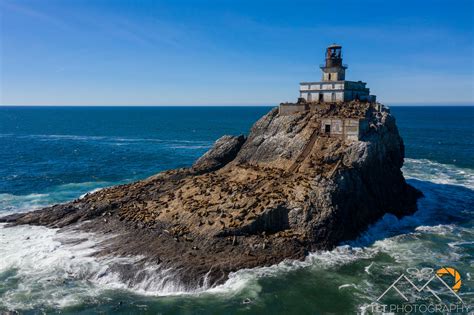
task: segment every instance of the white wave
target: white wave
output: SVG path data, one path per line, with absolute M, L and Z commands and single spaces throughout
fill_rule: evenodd
M 321 251 L 310 253 L 303 261 L 295 260 L 285 260 L 278 264 L 266 267 L 261 267 L 249 269 L 242 269 L 229 274 L 228 280 L 223 284 L 209 289 L 205 291 L 206 293 L 219 294 L 225 294 L 232 295 L 244 291 L 247 297 L 252 298 L 256 298 L 262 289 L 258 281 L 262 277 L 278 277 L 293 271 L 304 268 L 310 271 L 324 271 L 329 270 L 361 260 L 368 260 L 373 258 L 379 251 L 371 248 L 359 248 L 346 245 L 336 247 L 334 250 L 326 251 Z
M 64 140 L 75 141 L 96 141 L 129 142 L 149 142 L 170 143 L 195 144 L 208 145 L 212 145 L 213 141 L 203 140 L 194 140 L 172 139 L 148 138 L 132 138 L 116 136 L 99 136 L 77 135 L 46 134 L 35 134 L 33 135 L 21 135 L 15 136 L 19 138 L 34 139 L 45 141 L 51 140 L 53 141 L 57 140 L 60 141 Z M 14 136 L 13 134 L 8 136 Z
M 257 299 L 262 289 L 259 279 L 263 277 L 278 277 L 302 268 L 312 271 L 332 271 L 336 268 L 356 262 L 364 261 L 366 276 L 372 276 L 380 273 L 380 265 L 375 260 L 377 255 L 382 253 L 391 257 L 398 264 L 409 266 L 420 264 L 438 265 L 447 262 L 459 261 L 466 255 L 457 248 L 462 248 L 463 242 L 453 240 L 448 247 L 453 250 L 448 252 L 428 246 L 423 240 L 425 234 L 454 237 L 463 231 L 453 224 L 443 224 L 439 222 L 438 214 L 446 211 L 440 198 L 445 198 L 437 191 L 424 190 L 425 196 L 419 203 L 420 210 L 413 215 L 398 219 L 392 215 L 388 215 L 368 229 L 359 239 L 346 245 L 339 246 L 333 250 L 311 253 L 304 261 L 287 260 L 273 266 L 240 270 L 230 274 L 228 279 L 224 284 L 211 288 L 205 286 L 193 288 L 187 288 L 175 281 L 175 271 L 161 269 L 160 266 L 146 266 L 132 279 L 124 281 L 112 266 L 119 264 L 134 264 L 138 258 L 110 258 L 99 260 L 90 256 L 96 249 L 97 240 L 93 241 L 93 237 L 83 235 L 88 241 L 63 245 L 58 239 L 57 231 L 38 227 L 17 227 L 1 231 L 0 244 L 4 247 L 4 240 L 11 242 L 7 250 L 9 258 L 0 264 L 0 275 L 7 270 L 16 270 L 12 277 L 20 277 L 20 281 L 18 287 L 6 292 L 4 304 L 11 308 L 30 308 L 34 304 L 54 305 L 60 307 L 77 303 L 87 297 L 99 295 L 104 289 L 130 290 L 143 295 L 212 294 L 232 295 L 245 291 L 245 296 L 252 300 Z M 443 182 L 468 187 L 471 179 L 472 171 L 435 163 L 444 177 Z M 404 170 L 406 176 L 439 183 L 429 170 L 425 172 L 426 162 L 407 160 Z M 371 283 L 365 283 L 356 289 L 368 292 Z M 61 286 L 70 281 L 74 284 L 66 287 Z M 348 287 L 348 282 L 342 282 L 342 288 Z M 30 298 L 26 301 L 21 297 L 29 294 Z M 28 197 L 34 200 L 35 195 Z
M 460 247 L 467 247 L 474 248 L 474 241 L 468 241 L 460 240 L 462 241 L 457 241 L 448 243 L 448 247 L 449 246 L 454 249 L 458 249 Z
M 458 251 L 452 248 L 447 248 L 442 245 L 426 243 L 423 236 L 419 234 L 424 232 L 438 234 L 438 232 L 453 231 L 450 226 L 438 226 L 434 228 L 421 228 L 415 232 L 381 239 L 366 247 L 360 248 L 348 246 L 340 246 L 330 251 L 324 251 L 311 254 L 304 262 L 293 264 L 291 269 L 283 268 L 278 265 L 266 268 L 274 268 L 273 273 L 266 272 L 265 277 L 269 274 L 276 275 L 289 272 L 303 267 L 316 273 L 331 272 L 336 280 L 326 285 L 337 285 L 339 290 L 349 288 L 354 289 L 354 297 L 364 305 L 365 301 L 375 300 L 386 288 L 383 283 L 381 287 L 376 278 L 383 278 L 394 279 L 408 267 L 439 266 L 456 264 L 464 271 L 469 270 L 469 264 L 462 263 L 469 257 L 469 253 Z M 362 263 L 365 276 L 357 275 L 357 283 L 339 282 L 337 281 L 347 281 L 354 278 L 339 275 L 337 267 L 354 263 L 360 263 L 365 261 L 367 263 Z M 456 242 L 448 246 L 470 246 L 473 242 Z M 256 286 L 248 278 L 237 273 L 233 276 L 239 275 L 241 281 L 245 280 L 251 285 Z M 394 260 L 379 259 L 378 255 L 387 255 Z M 252 273 L 256 279 L 261 276 L 257 271 Z M 230 284 L 238 283 L 238 279 L 231 279 Z M 241 283 L 240 288 L 246 285 Z M 231 287 L 227 289 L 240 289 Z
M 461 258 L 454 253 L 448 257 L 443 257 L 426 246 L 412 234 L 402 235 L 380 240 L 368 247 L 360 248 L 347 245 L 340 246 L 330 251 L 322 251 L 311 253 L 304 261 L 286 260 L 273 266 L 239 270 L 229 275 L 229 279 L 222 285 L 210 289 L 205 285 L 201 287 L 188 288 L 175 281 L 176 272 L 149 265 L 138 271 L 132 279 L 124 281 L 113 267 L 118 264 L 136 264 L 139 258 L 107 258 L 99 260 L 90 256 L 97 250 L 96 245 L 99 241 L 93 236 L 85 233 L 57 235 L 57 231 L 40 227 L 21 226 L 0 231 L 0 245 L 6 249 L 6 258 L 0 265 L 0 275 L 7 270 L 17 270 L 13 276 L 20 279 L 21 286 L 7 292 L 4 305 L 12 309 L 22 309 L 31 308 L 37 305 L 50 305 L 56 307 L 62 307 L 79 303 L 85 299 L 103 294 L 103 290 L 113 289 L 128 290 L 135 293 L 154 296 L 192 294 L 214 294 L 230 296 L 241 294 L 252 300 L 257 299 L 263 288 L 258 280 L 264 277 L 279 277 L 299 269 L 306 268 L 309 272 L 334 271 L 341 266 L 365 260 L 372 270 L 368 274 L 379 273 L 374 263 L 375 256 L 383 252 L 394 258 L 397 263 L 409 266 L 420 263 L 440 264 L 444 261 L 453 261 Z M 353 288 L 360 290 L 369 290 L 370 282 Z M 24 296 L 29 296 L 28 303 L 23 300 Z M 87 239 L 79 243 L 74 239 Z M 61 288 L 66 283 L 67 287 Z
M 0 262 L 0 278 L 5 283 L 18 282 L 17 286 L 12 286 L 4 293 L 0 302 L 0 308 L 5 308 L 13 310 L 30 309 L 40 306 L 47 306 L 61 308 L 80 303 L 100 295 L 106 290 L 115 289 L 126 290 L 145 295 L 173 295 L 194 293 L 203 291 L 206 287 L 187 288 L 183 284 L 176 282 L 175 272 L 169 269 L 165 269 L 158 265 L 154 266 L 146 265 L 135 270 L 140 264 L 141 257 L 97 257 L 93 255 L 101 248 L 100 244 L 110 237 L 98 237 L 93 234 L 74 231 L 63 231 L 59 234 L 57 229 L 35 226 L 20 226 L 7 228 L 4 224 L 0 224 L 0 248 L 2 248 L 2 258 Z M 134 276 L 129 279 L 124 279 L 120 270 L 133 268 Z
M 433 233 L 439 235 L 446 235 L 452 233 L 457 228 L 453 225 L 443 225 L 439 224 L 441 225 L 429 226 L 419 226 L 414 229 L 417 231 L 431 233 Z
M 37 139 L 45 141 L 50 140 L 69 140 L 80 141 L 101 140 L 106 139 L 106 137 L 102 136 L 97 136 L 75 135 L 57 135 L 53 134 L 49 135 L 38 134 L 36 135 L 21 135 L 17 136 L 18 138 L 29 139 Z
M 461 257 L 458 253 L 437 247 L 437 246 L 429 244 L 423 240 L 423 238 L 414 234 L 404 234 L 376 241 L 371 247 L 381 253 L 389 255 L 397 264 L 404 266 L 433 265 L 444 265 L 445 262 L 451 262 L 458 261 Z
M 368 246 L 375 241 L 398 235 L 416 232 L 435 234 L 439 236 L 459 233 L 465 229 L 459 225 L 466 223 L 466 219 L 471 217 L 474 205 L 474 195 L 470 191 L 474 175 L 472 170 L 466 170 L 460 169 L 454 166 L 445 165 L 433 162 L 414 160 L 405 165 L 411 170 L 415 169 L 415 172 L 403 171 L 409 174 L 411 178 L 415 178 L 421 181 L 413 181 L 409 180 L 407 181 L 423 192 L 424 196 L 418 200 L 418 209 L 413 215 L 405 216 L 399 219 L 395 216 L 387 213 L 384 217 L 374 224 L 356 240 L 348 243 L 353 246 Z M 425 165 L 437 165 L 439 171 L 439 175 L 442 180 L 431 174 L 428 167 L 428 173 L 424 172 Z M 445 184 L 449 182 L 450 186 L 440 185 L 436 184 Z
M 459 261 L 468 254 L 449 249 L 467 244 L 464 242 L 453 242 L 448 244 L 450 248 L 439 249 L 434 246 L 427 246 L 423 239 L 425 234 L 432 234 L 440 237 L 445 236 L 457 238 L 468 237 L 466 233 L 472 236 L 472 231 L 452 224 L 440 224 L 447 212 L 453 215 L 460 211 L 456 206 L 465 201 L 465 195 L 451 196 L 453 204 L 446 204 L 442 188 L 434 190 L 429 186 L 417 187 L 422 189 L 425 197 L 419 201 L 419 209 L 415 214 L 398 219 L 395 215 L 388 214 L 372 226 L 356 240 L 337 247 L 333 250 L 312 253 L 303 261 L 285 261 L 279 264 L 268 267 L 240 270 L 229 275 L 229 280 L 224 284 L 207 291 L 214 293 L 231 292 L 248 290 L 255 295 L 262 289 L 258 283 L 258 278 L 277 276 L 302 268 L 309 268 L 309 270 L 329 270 L 351 263 L 365 260 L 369 262 L 364 268 L 366 275 L 371 276 L 379 271 L 374 260 L 376 256 L 383 253 L 391 257 L 398 265 L 407 266 L 432 264 L 437 265 Z M 405 176 L 435 183 L 449 184 L 461 186 L 472 189 L 474 181 L 474 172 L 469 169 L 463 169 L 426 160 L 415 160 L 407 159 L 404 169 Z M 365 295 L 369 294 L 371 284 L 366 282 Z M 435 172 L 430 170 L 432 166 L 436 168 Z M 389 268 L 383 272 L 391 272 Z
M 412 159 L 406 158 L 405 163 L 402 170 L 406 178 L 411 178 L 428 181 L 440 184 L 460 185 L 470 189 L 474 189 L 474 170 L 466 168 L 461 168 L 453 165 L 443 164 L 425 159 Z
M 67 247 L 62 246 L 57 237 L 57 230 L 33 226 L 22 226 L 11 228 L 5 228 L 0 224 L 0 243 L 2 250 L 2 258 L 0 262 L 0 274 L 4 282 L 18 281 L 18 285 L 9 289 L 2 297 L 0 305 L 9 309 L 29 309 L 41 304 L 62 307 L 79 302 L 79 296 L 90 292 L 95 289 L 84 284 L 71 286 L 67 291 L 58 290 L 63 284 L 72 283 L 74 279 L 82 277 L 98 267 L 95 262 L 90 256 L 94 251 L 90 235 L 83 233 L 72 235 L 62 235 L 71 245 Z M 81 238 L 85 241 L 79 242 L 73 240 Z
M 34 194 L 22 195 L 4 194 L 0 194 L 0 215 L 10 214 L 14 212 L 22 212 L 35 210 L 46 206 L 50 205 L 50 198 L 49 194 Z
M 363 260 L 367 260 L 373 258 L 377 254 L 377 250 L 369 247 L 364 248 L 362 247 L 356 247 L 348 245 L 341 245 L 332 250 L 328 251 L 323 251 L 311 253 L 308 257 L 308 259 L 312 266 L 316 266 L 320 269 L 325 269 L 334 268 L 343 265 L 351 263 L 355 261 Z
M 79 199 L 83 199 L 85 197 L 89 195 L 97 192 L 103 189 L 102 187 L 100 188 L 96 188 L 86 193 L 79 196 Z
M 109 265 L 103 260 L 97 262 L 103 265 L 101 271 L 97 273 L 89 280 L 101 289 L 115 289 L 126 290 L 138 294 L 149 296 L 161 296 L 178 295 L 193 294 L 202 292 L 207 288 L 198 286 L 194 287 L 188 287 L 175 279 L 178 279 L 177 273 L 174 269 L 164 268 L 159 265 L 153 265 L 147 264 L 144 266 L 140 266 L 138 270 L 134 270 L 133 276 L 129 279 L 123 279 L 122 275 L 118 271 L 114 271 L 114 267 L 119 261 L 115 258 L 109 258 Z M 132 265 L 136 262 L 130 258 L 122 258 L 121 264 Z
M 110 182 L 100 181 L 96 182 L 70 183 L 50 188 L 46 193 L 36 193 L 24 195 L 0 194 L 0 216 L 17 212 L 22 212 L 35 210 L 55 204 L 70 201 L 95 191 L 111 185 Z
M 338 288 L 339 290 L 347 288 L 358 288 L 356 284 L 352 283 L 348 283 L 350 284 L 344 284 L 339 286 Z

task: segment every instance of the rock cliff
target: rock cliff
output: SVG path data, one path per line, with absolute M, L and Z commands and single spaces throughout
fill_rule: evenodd
M 416 209 L 416 200 L 422 194 L 405 182 L 401 169 L 404 157 L 404 146 L 393 117 L 388 111 L 378 111 L 369 103 L 351 103 L 310 106 L 310 110 L 285 116 L 278 114 L 278 109 L 273 109 L 254 124 L 247 138 L 224 136 L 190 168 L 166 171 L 138 182 L 104 189 L 71 202 L 28 213 L 3 217 L 0 221 L 16 224 L 34 224 L 62 228 L 67 226 L 97 233 L 114 235 L 103 244 L 100 254 L 121 256 L 138 255 L 143 256 L 143 263 L 151 263 L 175 270 L 178 280 L 185 286 L 192 287 L 222 283 L 229 273 L 239 269 L 274 264 L 286 259 L 301 259 L 310 251 L 332 248 L 342 241 L 352 239 L 385 214 L 390 213 L 400 216 L 413 213 Z M 321 133 L 321 120 L 329 117 L 363 118 L 368 121 L 368 129 L 357 142 L 331 137 Z

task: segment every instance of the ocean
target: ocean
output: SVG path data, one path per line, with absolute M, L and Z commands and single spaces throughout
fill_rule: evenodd
M 403 172 L 409 183 L 421 190 L 425 196 L 418 203 L 419 209 L 415 214 L 400 219 L 388 214 L 357 238 L 330 251 L 313 252 L 303 261 L 286 261 L 274 266 L 237 271 L 221 286 L 190 291 L 177 285 L 166 273 L 148 272 L 141 281 L 126 283 L 108 269 L 109 265 L 132 260 L 134 257 L 93 257 L 100 236 L 83 233 L 59 233 L 54 229 L 32 226 L 22 226 L 10 228 L 0 225 L 0 311 L 17 310 L 27 314 L 50 313 L 75 314 L 107 313 L 124 314 L 307 314 L 370 312 L 374 302 L 401 273 L 440 268 L 448 266 L 459 271 L 463 283 L 458 294 L 466 305 L 474 305 L 474 131 L 474 107 L 438 106 L 395 106 L 391 108 L 406 146 L 406 156 Z M 247 134 L 252 124 L 270 109 L 270 107 L 0 107 L 0 215 L 28 211 L 57 203 L 69 201 L 95 189 L 142 179 L 167 169 L 189 166 L 222 135 Z

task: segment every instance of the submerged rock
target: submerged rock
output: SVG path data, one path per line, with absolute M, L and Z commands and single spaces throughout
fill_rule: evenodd
M 309 106 L 310 110 L 286 116 L 279 115 L 277 109 L 273 109 L 254 124 L 248 137 L 224 136 L 190 168 L 165 171 L 142 181 L 103 189 L 77 200 L 28 213 L 0 218 L 0 222 L 15 224 L 35 224 L 58 228 L 72 226 L 82 230 L 115 234 L 103 244 L 100 254 L 121 256 L 138 255 L 144 257 L 143 263 L 153 263 L 175 270 L 179 282 L 187 287 L 210 286 L 226 281 L 228 273 L 239 269 L 275 264 L 287 258 L 302 259 L 309 251 L 332 248 L 342 241 L 353 239 L 387 212 L 400 217 L 414 212 L 421 193 L 406 183 L 401 172 L 404 156 L 404 146 L 393 117 L 388 111 L 378 111 L 369 103 L 352 102 L 319 106 Z M 366 119 L 368 127 L 357 141 L 329 136 L 321 131 L 322 120 L 335 117 Z

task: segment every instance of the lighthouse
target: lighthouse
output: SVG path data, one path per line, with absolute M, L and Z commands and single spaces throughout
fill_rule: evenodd
M 367 83 L 360 81 L 347 81 L 345 78 L 348 66 L 342 63 L 342 46 L 336 44 L 332 44 L 326 48 L 325 55 L 325 63 L 320 66 L 322 73 L 322 77 L 321 81 L 315 82 L 300 82 L 300 97 L 304 99 L 308 102 L 340 102 L 356 100 L 371 102 L 375 102 L 376 98 L 375 95 L 370 95 L 370 90 L 366 87 Z

